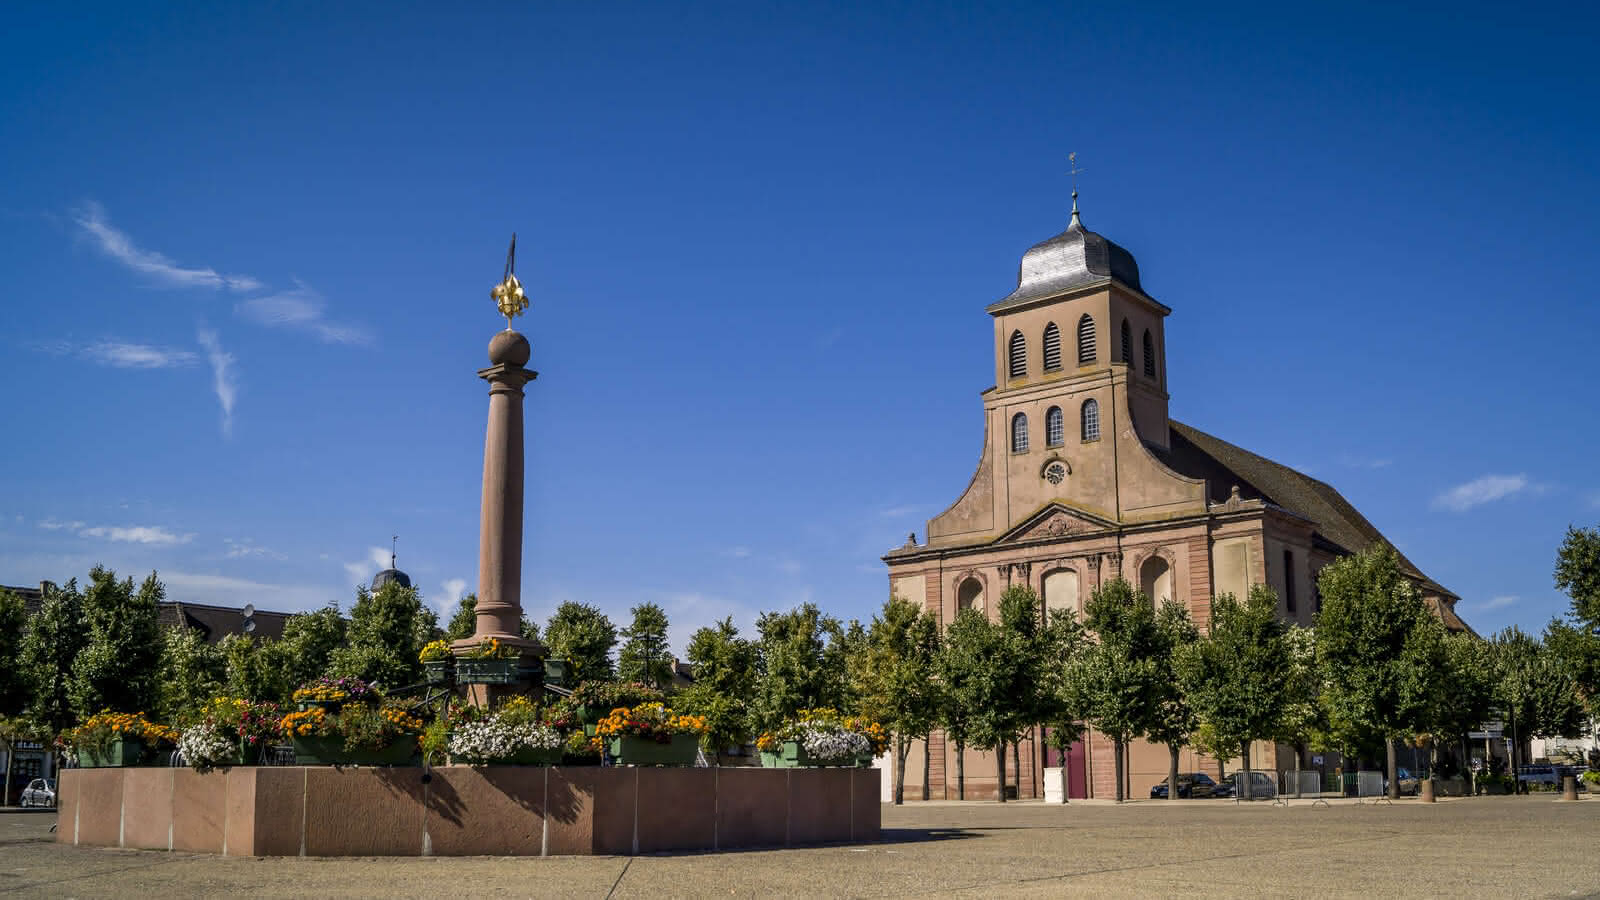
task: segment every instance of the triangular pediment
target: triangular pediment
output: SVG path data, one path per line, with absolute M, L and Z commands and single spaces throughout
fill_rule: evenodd
M 1030 516 L 996 540 L 996 544 L 1020 543 L 1044 540 L 1053 540 L 1105 531 L 1114 527 L 1115 523 L 1102 517 L 1058 503 L 1052 503 Z

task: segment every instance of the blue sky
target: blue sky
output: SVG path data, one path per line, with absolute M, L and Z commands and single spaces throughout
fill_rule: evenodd
M 132 575 L 159 569 L 173 598 L 294 610 L 350 599 L 399 534 L 399 561 L 435 606 L 474 585 L 485 388 L 474 374 L 499 323 L 488 295 L 513 229 L 532 308 L 517 324 L 532 339 L 524 603 L 540 619 L 566 598 L 598 603 L 620 622 L 644 599 L 668 608 L 679 648 L 695 625 L 813 600 L 840 617 L 869 617 L 888 591 L 880 555 L 957 497 L 978 461 L 982 390 L 993 382 L 988 304 L 1011 290 L 1022 251 L 1066 226 L 1068 151 L 1079 152 L 1084 222 L 1136 253 L 1146 289 L 1174 310 L 1166 325 L 1173 417 L 1333 483 L 1430 575 L 1463 596 L 1461 611 L 1479 630 L 1541 625 L 1567 605 L 1551 584 L 1555 549 L 1567 525 L 1600 522 L 1592 377 L 1599 192 L 1594 12 L 1584 7 L 1295 5 L 653 4 L 202 4 L 10 6 L 0 44 L 0 247 L 6 435 L 0 466 L 0 584 L 80 577 L 97 561 Z

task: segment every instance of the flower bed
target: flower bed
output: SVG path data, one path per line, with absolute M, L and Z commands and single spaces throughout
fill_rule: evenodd
M 425 727 L 409 706 L 393 703 L 348 703 L 338 710 L 318 705 L 312 705 L 284 716 L 280 722 L 283 733 L 293 740 L 298 761 L 303 764 L 351 764 L 396 765 L 409 763 L 416 754 L 419 736 Z
M 184 761 L 202 773 L 218 766 L 249 765 L 258 761 L 263 748 L 283 739 L 282 715 L 276 704 L 255 702 L 237 698 L 217 697 L 205 706 L 197 720 L 184 729 L 178 741 L 178 748 Z
M 293 693 L 292 699 L 302 709 L 320 707 L 330 710 L 338 710 L 348 703 L 377 703 L 380 698 L 370 685 L 358 678 L 348 677 L 335 678 L 323 677 L 303 685 Z
M 520 652 L 517 648 L 503 644 L 495 638 L 485 638 L 472 650 L 455 661 L 455 680 L 461 684 L 516 684 L 521 680 L 520 665 Z
M 524 696 L 509 698 L 492 716 L 485 719 L 455 723 L 447 746 L 452 761 L 474 764 L 554 765 L 560 763 L 567 740 L 558 730 L 542 718 L 538 709 Z
M 172 747 L 178 735 L 170 728 L 150 721 L 141 713 L 115 713 L 104 710 L 62 736 L 69 754 L 83 767 L 135 766 L 153 760 L 162 749 Z
M 419 654 L 419 659 L 423 666 L 426 681 L 431 684 L 448 684 L 452 679 L 454 667 L 454 658 L 447 642 L 441 639 L 428 643 Z
M 596 738 L 603 741 L 610 754 L 622 765 L 692 765 L 700 736 L 707 731 L 704 717 L 676 714 L 662 703 L 648 703 L 629 708 L 619 707 L 596 726 Z
M 758 737 L 757 744 L 764 766 L 777 767 L 849 766 L 869 765 L 885 739 L 882 725 L 862 717 L 840 718 L 832 709 L 801 710 L 796 720 L 775 733 L 766 733 Z

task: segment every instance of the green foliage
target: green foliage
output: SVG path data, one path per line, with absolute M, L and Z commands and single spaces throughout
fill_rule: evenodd
M 705 745 L 714 748 L 742 745 L 751 737 L 749 721 L 751 699 L 755 692 L 758 654 L 754 642 L 741 638 L 730 616 L 713 627 L 702 627 L 695 632 L 687 649 L 688 658 L 693 667 L 694 683 L 675 699 L 676 706 L 686 713 L 705 716 L 708 728 Z
M 1198 717 L 1188 693 L 1183 687 L 1178 676 L 1178 660 L 1200 640 L 1199 633 L 1186 608 L 1173 600 L 1163 604 L 1156 617 L 1156 629 L 1159 640 L 1159 649 L 1156 658 L 1157 674 L 1151 699 L 1151 714 L 1144 735 L 1151 741 L 1176 749 L 1185 745 L 1199 724 Z
M 1600 718 L 1600 530 L 1592 528 L 1582 529 L 1570 526 L 1558 552 L 1555 576 L 1556 586 L 1567 593 L 1571 601 L 1571 624 L 1552 622 L 1546 633 L 1545 642 L 1572 677 L 1591 717 Z
M 610 680 L 616 676 L 610 653 L 618 641 L 616 629 L 607 616 L 593 606 L 569 601 L 560 605 L 547 623 L 545 630 L 545 641 L 551 658 L 566 660 L 570 677 L 574 682 Z
M 24 669 L 21 664 L 21 652 L 27 617 L 23 598 L 10 591 L 0 590 L 0 716 L 14 716 L 22 712 L 31 696 L 30 685 Z
M 1426 731 L 1440 691 L 1445 690 L 1443 626 L 1426 606 L 1415 584 L 1402 572 L 1396 552 L 1386 545 L 1379 545 L 1323 567 L 1317 579 L 1324 606 L 1317 619 L 1317 660 L 1326 677 L 1325 705 L 1335 737 L 1348 747 L 1371 748 L 1386 740 Z
M 233 634 L 225 637 L 216 648 L 225 662 L 225 692 L 229 697 L 254 701 L 287 704 L 294 690 L 301 682 L 292 680 L 290 673 L 289 649 L 282 641 L 258 640 L 249 635 Z
M 923 737 L 934 727 L 937 714 L 937 681 L 935 676 L 939 641 L 937 620 L 915 604 L 892 595 L 870 625 L 861 681 L 858 686 L 859 710 L 861 714 L 881 724 L 899 737 Z
M 390 688 L 399 688 L 421 681 L 420 649 L 431 639 L 435 619 L 432 612 L 423 605 L 416 589 L 389 582 L 374 593 L 360 587 L 352 611 L 347 633 L 348 645 L 336 649 L 330 654 L 329 673 L 336 676 L 355 677 Z
M 1495 676 L 1491 645 L 1474 635 L 1454 632 L 1444 637 L 1445 682 L 1449 688 L 1438 693 L 1429 730 L 1450 741 L 1462 741 L 1468 732 L 1478 728 L 1492 717 Z
M 751 704 L 751 725 L 755 732 L 775 731 L 802 709 L 842 708 L 844 698 L 844 630 L 837 619 L 823 615 L 812 602 L 786 612 L 766 612 L 758 618 L 757 663 L 758 678 Z
M 1236 751 L 1250 741 L 1278 737 L 1283 731 L 1295 676 L 1295 662 L 1284 624 L 1277 616 L 1278 596 L 1268 587 L 1256 584 L 1243 604 L 1229 593 L 1213 598 L 1209 632 L 1202 638 L 1180 649 L 1176 673 L 1199 721 L 1207 725 L 1205 741 L 1219 751 L 1229 748 Z
M 444 632 L 443 638 L 452 642 L 466 639 L 472 636 L 476 629 L 476 594 L 470 593 L 462 597 Z
M 113 571 L 97 566 L 90 571 L 90 584 L 83 597 L 83 619 L 87 640 L 82 652 L 73 660 L 69 693 L 74 711 L 83 719 L 104 709 L 126 712 L 142 712 L 153 708 L 158 696 L 157 676 L 162 648 L 157 604 L 164 598 L 164 588 L 152 572 L 136 591 L 131 578 L 118 581 Z
M 941 686 L 936 696 L 939 701 L 938 722 L 949 740 L 958 748 L 963 748 L 973 741 L 976 728 L 973 699 L 988 693 L 984 686 L 976 683 L 984 678 L 981 666 L 986 656 L 992 628 L 982 612 L 968 608 L 960 611 L 946 629 L 941 645 L 936 668 Z M 958 766 L 962 758 L 958 755 Z
M 1333 750 L 1338 748 L 1330 729 L 1326 708 L 1323 702 L 1324 678 L 1316 658 L 1316 633 L 1314 629 L 1289 624 L 1285 631 L 1284 638 L 1289 654 L 1289 677 L 1283 686 L 1284 706 L 1275 738 L 1300 749 Z
M 1036 695 L 1038 722 L 1048 728 L 1048 742 L 1058 750 L 1065 750 L 1082 737 L 1084 731 L 1082 711 L 1075 707 L 1076 688 L 1070 681 L 1075 661 L 1089 646 L 1086 630 L 1072 609 L 1058 609 L 1050 612 L 1045 626 L 1039 634 L 1039 680 Z
M 1541 642 L 1513 626 L 1495 635 L 1490 644 L 1490 656 L 1493 667 L 1493 700 L 1519 738 L 1536 737 L 1547 738 L 1582 733 L 1584 718 L 1573 677 Z
M 49 586 L 45 588 L 40 609 L 30 618 L 20 651 L 21 664 L 31 688 L 27 715 L 52 735 L 68 729 L 76 720 L 69 693 L 73 663 L 87 641 L 83 623 L 83 597 L 74 578 L 61 587 Z
M 331 604 L 318 610 L 290 617 L 285 624 L 284 632 L 278 643 L 282 649 L 286 679 L 291 686 L 305 684 L 326 673 L 329 669 L 334 651 L 345 645 L 348 623 L 340 614 L 337 605 Z
M 619 656 L 617 674 L 621 680 L 642 682 L 664 688 L 671 683 L 672 666 L 668 637 L 668 619 L 664 610 L 656 603 L 646 602 L 632 608 L 632 623 L 620 633 L 624 641 Z
M 520 619 L 520 636 L 525 639 L 538 642 L 541 642 L 539 627 L 527 617 L 525 612 Z M 476 601 L 475 596 L 473 596 L 474 605 Z
M 1069 706 L 1111 739 L 1121 744 L 1146 732 L 1152 724 L 1161 690 L 1163 640 L 1148 598 L 1121 578 L 1109 581 L 1094 591 L 1086 607 L 1086 624 L 1096 639 L 1070 662 L 1066 680 Z
M 205 642 L 198 631 L 185 627 L 173 627 L 165 630 L 163 635 L 158 698 L 155 709 L 162 722 L 177 723 L 191 721 L 209 700 L 220 693 L 226 678 L 227 664 L 219 650 Z

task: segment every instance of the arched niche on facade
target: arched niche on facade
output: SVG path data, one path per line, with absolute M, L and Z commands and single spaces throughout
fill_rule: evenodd
M 1139 585 L 1141 592 L 1148 596 L 1157 609 L 1173 598 L 1173 577 L 1172 566 L 1161 554 L 1153 554 L 1139 566 Z
M 966 609 L 975 609 L 981 612 L 984 611 L 984 588 L 982 582 L 975 576 L 968 575 L 959 582 L 957 590 L 957 612 Z
M 1061 568 L 1049 571 L 1044 576 L 1042 584 L 1044 605 L 1047 620 L 1052 612 L 1058 609 L 1067 609 L 1080 614 L 1082 609 L 1080 576 L 1078 572 L 1069 568 Z

